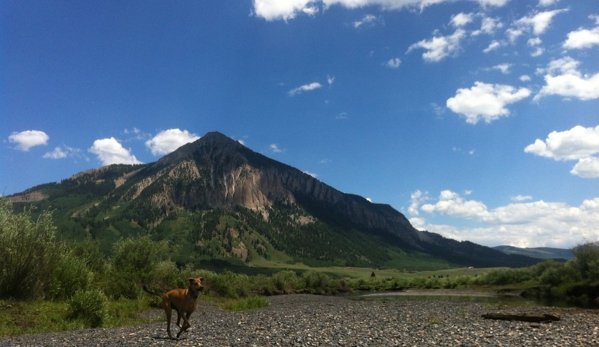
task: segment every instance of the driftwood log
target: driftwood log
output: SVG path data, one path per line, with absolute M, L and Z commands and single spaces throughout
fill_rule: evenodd
M 482 314 L 482 318 L 489 319 L 500 320 L 515 321 L 536 322 L 540 323 L 544 322 L 559 321 L 560 317 L 554 315 L 548 314 L 512 314 L 492 313 Z

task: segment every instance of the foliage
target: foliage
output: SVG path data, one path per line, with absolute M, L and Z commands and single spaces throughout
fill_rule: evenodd
M 69 319 L 78 319 L 84 321 L 86 325 L 92 328 L 99 327 L 106 321 L 108 314 L 106 306 L 107 304 L 107 298 L 101 290 L 93 289 L 95 290 L 83 291 L 77 291 L 73 297 L 68 302 L 70 310 Z
M 58 270 L 62 266 L 67 265 L 69 254 L 64 245 L 55 239 L 56 228 L 53 223 L 51 213 L 45 210 L 34 222 L 30 211 L 15 214 L 12 210 L 12 204 L 6 200 L 0 199 L 0 258 L 0 298 L 32 299 L 56 296 L 60 294 L 66 295 L 70 293 L 56 289 L 54 276 L 63 276 L 65 271 Z M 70 269 L 76 272 L 80 271 L 74 266 Z M 73 283 L 71 287 L 77 287 Z
M 149 236 L 143 236 L 136 238 L 131 238 L 123 239 L 115 243 L 113 254 L 108 265 L 105 286 L 106 294 L 114 298 L 124 297 L 130 299 L 136 299 L 141 293 L 141 285 L 145 283 L 149 283 L 154 276 L 154 272 L 157 268 L 157 264 L 168 255 L 168 246 L 166 242 L 153 242 Z M 158 271 L 163 271 L 160 267 Z

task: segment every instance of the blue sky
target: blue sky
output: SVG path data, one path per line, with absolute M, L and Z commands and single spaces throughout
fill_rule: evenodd
M 569 247 L 599 238 L 599 3 L 595 0 L 453 0 L 334 0 L 76 1 L 4 1 L 0 4 L 0 194 L 10 195 L 42 183 L 59 181 L 79 172 L 113 163 L 149 163 L 208 132 L 219 131 L 255 151 L 295 167 L 344 192 L 362 195 L 377 203 L 387 203 L 406 215 L 417 228 L 490 246 L 507 244 L 524 247 L 546 246 Z

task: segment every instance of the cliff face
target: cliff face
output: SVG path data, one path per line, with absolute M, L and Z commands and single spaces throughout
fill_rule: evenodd
M 361 197 L 343 193 L 294 168 L 268 158 L 249 149 L 237 142 L 219 133 L 209 133 L 195 142 L 188 144 L 141 170 L 131 177 L 133 183 L 123 195 L 134 199 L 142 197 L 167 206 L 176 206 L 192 210 L 211 208 L 229 208 L 241 206 L 254 210 L 264 210 L 277 202 L 282 202 L 299 205 L 325 219 L 327 214 L 336 215 L 357 226 L 400 236 L 406 243 L 416 246 L 419 239 L 417 232 L 403 215 L 387 205 L 373 204 Z

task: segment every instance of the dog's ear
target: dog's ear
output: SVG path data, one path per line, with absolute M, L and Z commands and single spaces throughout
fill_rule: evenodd
M 199 277 L 200 281 L 203 282 L 204 282 L 204 278 L 203 277 Z
M 190 276 L 187 280 L 190 282 L 193 282 L 195 279 L 191 277 Z

